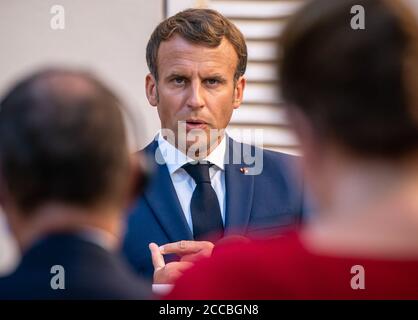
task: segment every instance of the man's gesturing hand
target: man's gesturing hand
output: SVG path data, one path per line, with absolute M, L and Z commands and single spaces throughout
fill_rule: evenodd
M 186 269 L 190 268 L 197 259 L 210 256 L 212 252 L 214 245 L 213 243 L 206 241 L 189 241 L 183 240 L 173 243 L 169 243 L 159 247 L 154 243 L 150 243 L 149 248 L 151 252 L 154 269 L 154 284 L 173 283 Z M 176 262 L 172 262 L 165 264 L 163 254 L 175 254 L 181 257 L 180 261 Z

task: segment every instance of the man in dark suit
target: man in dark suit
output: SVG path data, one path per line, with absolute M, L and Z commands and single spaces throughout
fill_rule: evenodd
M 148 245 L 153 242 L 150 249 L 182 256 L 182 260 L 165 265 L 164 262 L 154 264 L 159 274 L 153 278 L 155 282 L 172 282 L 190 263 L 198 254 L 209 254 L 216 240 L 228 235 L 267 236 L 287 227 L 294 226 L 300 222 L 303 209 L 302 181 L 295 176 L 295 157 L 261 149 L 234 141 L 224 133 L 234 110 L 241 105 L 246 82 L 244 76 L 247 60 L 247 49 L 243 35 L 231 22 L 216 11 L 205 9 L 189 9 L 165 20 L 154 31 L 147 45 L 147 61 L 150 71 L 146 78 L 146 93 L 150 104 L 157 107 L 162 128 L 155 140 L 143 150 L 155 164 L 156 172 L 143 198 L 138 200 L 129 218 L 124 245 L 124 252 L 130 262 L 141 274 L 152 277 L 154 270 Z
M 130 159 L 119 102 L 112 92 L 90 75 L 80 72 L 54 69 L 40 72 L 17 84 L 1 102 L 0 117 L 0 200 L 11 228 L 22 252 L 22 258 L 17 268 L 11 275 L 0 279 L 0 299 L 141 299 L 149 297 L 150 286 L 138 278 L 117 254 L 122 227 L 122 216 L 133 186 L 139 187 L 142 183 L 142 173 Z

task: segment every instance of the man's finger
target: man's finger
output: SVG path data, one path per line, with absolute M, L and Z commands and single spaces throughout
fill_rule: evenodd
M 160 249 L 157 244 L 153 243 L 150 243 L 149 246 L 150 252 L 151 250 L 152 262 L 155 270 L 160 270 L 158 269 L 164 268 L 165 264 L 164 258 L 160 251 Z
M 176 262 L 172 262 L 166 265 L 168 271 L 172 271 L 175 270 L 181 272 L 182 272 L 188 269 L 194 265 L 193 263 L 185 261 L 180 261 Z
M 154 272 L 154 284 L 170 284 L 175 282 L 183 273 L 186 270 L 193 266 L 193 263 L 187 262 L 172 262 L 167 264 L 164 268 L 159 269 Z
M 212 250 L 203 250 L 196 253 L 188 254 L 182 256 L 180 261 L 185 262 L 194 262 L 203 258 L 210 257 L 212 253 Z
M 206 241 L 191 241 L 183 240 L 178 242 L 170 243 L 166 244 L 161 247 L 160 248 L 162 254 L 176 254 L 182 256 L 187 254 L 191 254 L 200 252 L 202 250 L 212 250 L 214 245 L 213 243 Z

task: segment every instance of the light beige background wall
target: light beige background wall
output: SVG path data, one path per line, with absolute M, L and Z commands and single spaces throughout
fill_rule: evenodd
M 13 80 L 31 71 L 46 65 L 64 65 L 88 68 L 96 73 L 114 88 L 125 100 L 129 108 L 127 115 L 127 123 L 130 133 L 131 148 L 136 151 L 152 138 L 159 125 L 158 117 L 155 109 L 149 106 L 144 93 L 144 78 L 148 71 L 145 60 L 145 47 L 151 32 L 163 17 L 163 0 L 0 0 L 0 94 L 4 92 Z M 54 4 L 63 5 L 65 12 L 65 30 L 53 30 L 50 26 L 50 20 L 54 15 L 49 12 Z

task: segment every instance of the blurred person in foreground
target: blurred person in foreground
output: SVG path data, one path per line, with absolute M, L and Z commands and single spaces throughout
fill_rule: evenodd
M 179 280 L 168 298 L 175 299 L 331 299 L 418 298 L 418 61 L 418 26 L 412 14 L 401 1 L 387 0 L 320 0 L 311 2 L 292 18 L 283 35 L 283 57 L 280 67 L 280 78 L 289 116 L 300 139 L 306 176 L 320 209 L 318 219 L 298 232 L 290 233 L 284 238 L 256 243 L 217 246 L 211 258 L 200 261 Z M 352 30 L 350 9 L 355 5 L 363 6 L 366 13 L 366 30 Z
M 83 72 L 55 69 L 38 72 L 21 81 L 6 94 L 0 106 L 0 200 L 11 228 L 22 252 L 22 259 L 14 273 L 0 280 L 0 299 L 140 299 L 149 297 L 150 286 L 138 279 L 117 255 L 122 229 L 123 212 L 135 190 L 143 184 L 144 177 L 138 163 L 132 162 L 129 155 L 119 100 L 112 92 L 92 76 Z

